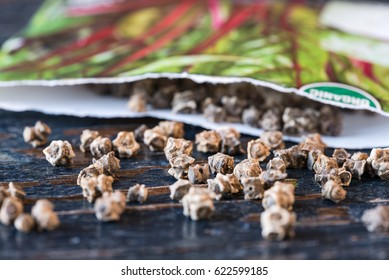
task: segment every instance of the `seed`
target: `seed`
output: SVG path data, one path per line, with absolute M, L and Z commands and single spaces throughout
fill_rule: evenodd
M 371 151 L 370 155 L 367 159 L 367 163 L 371 166 L 375 174 L 375 175 L 379 176 L 382 180 L 389 180 L 389 148 L 382 149 L 380 148 L 376 148 Z
M 279 182 L 275 182 L 274 186 L 264 192 L 264 197 L 262 201 L 262 204 L 265 209 L 271 208 L 272 206 L 277 205 L 289 211 L 293 210 L 293 205 L 295 200 L 294 193 L 295 188 L 292 184 Z
M 188 174 L 189 166 L 194 163 L 195 159 L 185 154 L 178 156 L 176 156 L 169 160 L 171 167 L 168 171 L 169 174 L 177 179 L 183 179 L 188 177 Z
M 86 168 L 83 169 L 79 174 L 77 180 L 77 185 L 81 186 L 83 183 L 83 182 L 88 180 L 91 178 L 97 178 L 100 174 L 99 170 L 92 164 Z
M 222 141 L 221 142 L 221 152 L 230 155 L 235 155 L 239 154 L 244 153 L 244 151 L 241 145 L 240 138 L 240 133 L 236 130 L 232 128 L 228 127 L 226 128 L 222 128 L 216 131 L 218 132 L 221 137 Z
M 118 133 L 117 137 L 112 142 L 114 146 L 115 151 L 117 151 L 119 158 L 130 158 L 136 155 L 140 148 L 140 146 L 136 140 L 133 132 L 132 132 L 123 131 Z
M 315 149 L 309 151 L 307 157 L 307 167 L 309 170 L 313 170 L 313 167 L 316 161 L 319 156 L 319 155 L 323 154 L 322 151 Z
M 207 153 L 216 153 L 220 151 L 221 139 L 220 135 L 215 131 L 211 130 L 212 131 L 204 131 L 195 135 L 195 142 L 197 146 L 197 150 L 200 152 Z
M 286 171 L 286 165 L 282 158 L 276 157 L 272 158 L 274 159 L 269 160 L 269 161 L 266 167 L 267 170 L 277 170 L 283 173 L 287 172 Z
M 328 157 L 323 154 L 319 154 L 315 163 L 313 166 L 313 169 L 316 174 L 321 174 L 325 172 L 327 172 L 327 173 L 332 169 L 336 169 L 338 168 L 338 164 L 336 159 Z
M 270 154 L 270 150 L 268 146 L 262 140 L 258 139 L 256 140 L 252 140 L 248 142 L 247 153 L 248 159 L 257 160 L 260 162 L 264 161 Z
M 42 146 L 46 144 L 48 138 L 52 131 L 48 125 L 40 121 L 37 121 L 34 127 L 25 127 L 23 133 L 23 137 L 25 142 L 31 144 L 34 148 Z
M 85 131 L 84 129 L 80 137 L 81 145 L 80 143 L 80 148 L 81 152 L 86 153 L 90 152 L 90 144 L 99 136 L 99 132 L 97 131 L 86 129 Z
M 364 212 L 361 219 L 365 226 L 369 232 L 388 232 L 389 230 L 389 206 L 379 205 L 378 206 L 372 209 L 366 210 Z
M 186 154 L 185 155 L 191 156 L 193 151 L 193 145 L 192 141 L 183 139 L 184 138 L 175 138 L 169 137 L 167 141 L 166 145 L 164 149 L 165 155 L 168 161 L 174 157 L 179 156 Z
M 243 185 L 244 199 L 247 200 L 263 199 L 264 189 L 264 183 L 261 177 L 248 177 L 246 178 L 242 178 L 241 183 Z
M 351 154 L 350 154 L 344 149 L 335 149 L 333 153 L 332 157 L 335 158 L 338 164 L 338 166 L 342 166 L 346 160 L 350 158 Z
M 172 109 L 173 113 L 191 114 L 196 113 L 197 105 L 195 99 L 195 95 L 193 91 L 189 90 L 188 91 L 180 92 L 176 92 L 173 99 L 172 104 Z
M 283 149 L 285 146 L 285 144 L 283 140 L 283 133 L 280 131 L 265 131 L 265 132 L 261 134 L 260 139 L 271 149 Z
M 163 134 L 167 137 L 179 138 L 183 138 L 185 133 L 184 130 L 184 124 L 180 122 L 170 121 L 161 121 L 160 123 L 159 121 L 158 127 L 162 130 Z
M 296 220 L 296 214 L 285 209 L 277 205 L 274 205 L 264 211 L 261 215 L 261 220 L 262 234 L 263 238 L 270 240 L 276 240 L 280 241 L 288 237 L 290 238 L 294 236 L 295 232 L 294 231 Z
M 288 174 L 279 170 L 273 169 L 268 169 L 261 173 L 260 176 L 262 180 L 264 183 L 264 187 L 267 189 L 273 186 L 277 181 L 281 181 L 287 178 Z
M 244 110 L 242 114 L 242 122 L 252 127 L 258 127 L 258 123 L 261 115 L 259 110 L 254 106 L 250 106 L 250 107 Z
M 208 157 L 208 163 L 212 173 L 219 173 L 226 174 L 233 173 L 234 167 L 234 158 L 230 156 L 221 153 L 217 153 L 217 154 Z
M 45 153 L 46 159 L 48 162 L 54 166 L 66 166 L 71 165 L 72 161 L 72 160 L 75 156 L 71 144 L 67 141 L 57 140 L 51 142 L 50 146 L 49 146 L 43 150 L 44 155 Z
M 132 94 L 129 99 L 128 104 L 127 104 L 129 109 L 133 112 L 145 112 L 148 110 L 146 109 L 147 101 L 146 94 L 142 92 L 137 92 L 133 94 Z
M 269 109 L 265 111 L 261 118 L 259 122 L 259 126 L 263 128 L 266 131 L 279 131 L 281 128 L 281 121 L 282 123 L 281 115 L 278 109 L 276 108 L 272 108 L 274 109 Z
M 101 157 L 112 151 L 112 143 L 110 139 L 106 137 L 99 136 L 91 142 L 90 147 L 90 151 L 93 156 L 96 157 L 100 158 Z
M 339 135 L 342 129 L 342 116 L 341 112 L 338 108 L 331 106 L 322 106 L 320 110 L 320 118 L 319 128 L 320 132 L 324 135 L 336 136 Z
M 347 171 L 351 172 L 353 178 L 355 178 L 359 180 L 361 180 L 361 176 L 364 174 L 366 167 L 366 160 L 358 160 L 348 159 L 344 162 L 343 166 Z
M 186 195 L 182 198 L 183 210 L 183 214 L 189 217 L 195 221 L 203 219 L 209 219 L 213 214 L 215 210 L 213 202 L 215 195 L 214 193 L 206 189 L 191 187 Z
M 112 151 L 98 159 L 98 160 L 93 159 L 93 166 L 98 170 L 99 174 L 103 174 L 108 175 L 115 176 L 116 172 L 120 169 L 120 161 L 119 159 L 115 157 L 115 153 Z
M 284 162 L 287 168 L 302 168 L 306 167 L 307 156 L 307 152 L 302 150 L 298 144 L 287 149 L 282 149 L 276 150 L 273 152 L 276 157 L 280 157 Z
M 233 172 L 237 179 L 240 180 L 243 178 L 252 177 L 257 177 L 261 174 L 262 170 L 258 162 L 258 161 L 250 159 L 244 159 L 244 160 L 237 164 L 235 167 Z
M 19 215 L 14 222 L 14 225 L 16 229 L 20 232 L 27 233 L 31 232 L 34 228 L 36 224 L 34 219 L 31 215 L 26 213 L 23 213 Z
M 233 193 L 237 193 L 240 189 L 234 189 L 230 182 L 230 178 L 225 175 L 218 173 L 214 179 L 207 179 L 208 189 L 216 194 L 215 195 L 216 200 L 220 200 L 222 198 L 229 198 Z
M 237 97 L 239 96 L 223 96 L 221 100 L 223 107 L 226 111 L 227 114 L 233 116 L 240 116 L 247 105 L 246 99 L 245 101 L 244 99 Z
M 289 107 L 285 107 L 282 118 L 284 124 L 283 127 L 283 133 L 290 135 L 300 135 L 304 133 L 310 133 L 318 131 L 318 121 L 320 114 L 319 112 L 313 109 L 307 108 L 309 109 L 302 109 Z
M 183 179 L 178 179 L 175 183 L 169 186 L 170 192 L 171 192 L 170 197 L 172 200 L 176 200 L 181 201 L 184 196 L 189 192 L 189 190 L 191 187 L 192 186 L 190 181 Z
M 313 134 L 310 134 L 303 137 L 303 141 L 299 145 L 301 150 L 308 152 L 314 150 L 318 150 L 322 152 L 323 153 L 325 148 L 328 146 L 322 141 L 320 134 L 316 133 Z
M 331 180 L 329 180 L 323 185 L 322 190 L 322 198 L 330 200 L 336 203 L 338 203 L 346 198 L 347 193 L 337 181 Z
M 111 193 L 107 192 L 103 193 L 102 197 L 98 198 L 94 206 L 95 213 L 98 220 L 106 222 L 111 221 L 118 221 L 122 213 L 124 212 L 126 204 L 126 198 L 124 194 L 119 191 L 116 191 Z
M 14 197 L 10 196 L 5 198 L 2 204 L 0 212 L 0 221 L 5 225 L 11 225 L 14 221 L 23 211 L 23 205 L 21 201 L 16 197 Z
M 0 207 L 2 206 L 3 202 L 5 199 L 6 198 L 10 196 L 10 194 L 8 190 L 9 189 L 2 186 L 0 186 Z
M 210 173 L 209 166 L 207 163 L 203 165 L 197 164 L 193 166 L 190 166 L 188 170 L 188 177 L 189 181 L 193 184 L 197 184 L 206 183 L 208 178 L 210 178 Z
M 32 208 L 31 213 L 37 224 L 38 228 L 38 230 L 46 230 L 51 231 L 57 228 L 60 224 L 57 214 L 53 211 L 54 207 L 54 206 L 51 202 L 46 199 L 39 199 Z
M 209 121 L 217 123 L 221 123 L 225 121 L 226 121 L 226 112 L 224 108 L 222 107 L 217 106 L 213 104 L 210 104 L 204 108 L 203 117 Z
M 148 191 L 144 184 L 137 184 L 129 188 L 127 195 L 127 201 L 130 202 L 138 201 L 140 203 L 144 203 L 147 199 L 148 195 Z
M 163 151 L 164 148 L 166 144 L 167 138 L 164 134 L 162 130 L 162 129 L 157 126 L 152 129 L 149 129 L 144 132 L 144 143 L 148 146 L 151 151 Z

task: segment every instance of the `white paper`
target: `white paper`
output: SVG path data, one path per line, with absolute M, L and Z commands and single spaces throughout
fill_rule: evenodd
M 49 114 L 57 115 L 61 114 L 82 117 L 98 117 L 102 118 L 123 117 L 140 117 L 149 116 L 164 119 L 181 121 L 190 124 L 201 126 L 207 129 L 212 129 L 227 125 L 234 127 L 243 133 L 258 137 L 262 133 L 261 129 L 251 127 L 241 124 L 218 124 L 209 122 L 200 115 L 173 114 L 170 110 L 155 110 L 151 109 L 145 113 L 132 113 L 127 107 L 127 99 L 110 96 L 103 96 L 97 94 L 85 87 L 81 86 L 63 86 L 53 87 L 31 86 L 18 86 L 20 87 L 0 88 L 0 108 L 8 110 L 17 111 L 33 110 Z M 373 115 L 369 115 L 359 112 L 353 113 L 346 113 L 344 117 L 344 126 L 341 135 L 336 137 L 323 136 L 323 140 L 331 147 L 339 147 L 359 149 L 363 148 L 384 147 L 389 147 L 389 118 L 377 114 Z M 300 137 L 292 137 L 286 136 L 285 140 L 299 141 Z

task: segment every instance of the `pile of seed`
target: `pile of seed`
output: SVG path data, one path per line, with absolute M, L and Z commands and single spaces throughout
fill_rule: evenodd
M 197 84 L 188 79 L 175 80 L 163 79 L 150 79 L 132 83 L 113 85 L 93 85 L 94 89 L 103 94 L 109 94 L 129 97 L 128 107 L 132 112 L 147 112 L 147 105 L 155 109 L 169 109 L 178 114 L 201 114 L 209 121 L 219 123 L 223 122 L 238 123 L 243 123 L 253 127 L 261 128 L 267 131 L 281 131 L 288 135 L 302 135 L 308 133 L 319 133 L 323 135 L 338 135 L 342 128 L 342 114 L 338 108 L 330 106 L 324 106 L 320 103 L 292 94 L 281 93 L 271 89 L 252 85 L 248 83 L 240 83 L 227 85 L 217 84 Z
M 389 149 L 373 149 L 370 155 L 358 152 L 352 155 L 343 149 L 335 149 L 331 157 L 325 154 L 326 145 L 317 133 L 305 135 L 300 143 L 285 149 L 282 131 L 266 131 L 259 138 L 249 141 L 246 150 L 242 148 L 239 132 L 229 126 L 215 130 L 205 130 L 196 134 L 194 143 L 190 140 L 184 139 L 184 125 L 178 122 L 162 121 L 152 129 L 142 125 L 133 132 L 121 131 L 113 141 L 107 137 L 100 135 L 98 131 L 84 130 L 80 138 L 80 150 L 95 157 L 90 165 L 84 168 L 78 175 L 77 184 L 81 187 L 83 195 L 88 202 L 93 203 L 96 216 L 100 221 L 118 221 L 126 208 L 126 201 L 144 203 L 148 196 L 148 188 L 141 183 L 130 187 L 127 192 L 127 200 L 124 193 L 113 188 L 115 176 L 120 167 L 120 160 L 133 157 L 140 148 L 139 142 L 143 142 L 152 151 L 163 151 L 170 166 L 168 173 L 178 180 L 170 187 L 170 199 L 179 201 L 183 208 L 183 214 L 193 220 L 210 219 L 215 211 L 214 200 L 231 199 L 242 195 L 245 200 L 261 200 L 264 210 L 261 215 L 262 237 L 271 240 L 280 240 L 293 237 L 296 220 L 296 215 L 293 211 L 295 183 L 288 178 L 287 168 L 308 168 L 314 172 L 313 177 L 321 189 L 322 197 L 338 204 L 346 198 L 346 189 L 353 179 L 360 180 L 363 175 L 379 176 L 383 180 L 389 179 Z M 23 205 L 21 201 L 25 196 L 24 192 L 10 183 L 8 189 L 0 189 L 1 221 L 5 224 L 13 223 L 17 229 L 27 232 L 37 223 L 39 229 L 54 229 L 59 223 L 49 201 L 38 201 L 32 210 L 32 218 L 27 214 L 23 214 Z M 56 140 L 43 150 L 48 162 L 54 166 L 70 166 L 75 155 L 70 143 L 66 141 Z M 375 209 L 365 211 L 362 220 L 369 231 L 389 231 L 389 207 L 380 206 Z M 194 146 L 198 152 L 210 154 L 207 162 L 198 162 L 192 157 Z M 236 163 L 233 155 L 246 154 L 248 158 Z M 259 164 L 268 161 L 264 171 Z

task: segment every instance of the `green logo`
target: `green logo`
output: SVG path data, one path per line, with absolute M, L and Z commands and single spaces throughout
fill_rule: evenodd
M 342 107 L 355 108 L 361 109 L 372 108 L 376 110 L 380 110 L 381 108 L 380 104 L 373 96 L 366 92 L 358 88 L 351 86 L 338 83 L 328 82 L 323 82 L 319 83 L 314 83 L 306 85 L 299 89 L 303 91 L 310 97 L 314 99 Z

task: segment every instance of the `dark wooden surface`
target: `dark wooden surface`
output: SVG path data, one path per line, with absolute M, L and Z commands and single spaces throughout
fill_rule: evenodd
M 76 184 L 76 177 L 80 170 L 91 162 L 91 157 L 83 155 L 78 148 L 80 132 L 86 128 L 95 129 L 112 138 L 119 130 L 132 130 L 142 123 L 153 125 L 159 120 L 151 119 L 110 119 L 80 118 L 64 116 L 49 116 L 33 112 L 15 113 L 0 110 L 0 185 L 12 181 L 19 182 L 25 189 L 29 202 L 26 206 L 27 212 L 36 198 L 47 198 L 53 201 L 62 223 L 56 231 L 39 233 L 23 234 L 10 227 L 0 225 L 0 259 L 7 259 L 385 259 L 389 258 L 389 235 L 368 233 L 359 220 L 363 211 L 389 198 L 389 189 L 386 182 L 366 177 L 361 181 L 353 181 L 348 189 L 347 199 L 338 205 L 320 198 L 320 189 L 313 181 L 313 173 L 307 170 L 288 170 L 289 177 L 298 179 L 295 208 L 298 218 L 295 239 L 278 242 L 268 242 L 261 238 L 260 214 L 263 210 L 260 201 L 244 201 L 242 195 L 215 203 L 216 209 L 214 217 L 208 221 L 194 222 L 183 216 L 180 204 L 170 200 L 167 186 L 176 180 L 167 173 L 168 165 L 162 152 L 150 152 L 143 144 L 140 152 L 135 158 L 121 161 L 122 169 L 114 183 L 114 188 L 125 191 L 135 183 L 144 183 L 150 189 L 150 198 L 144 205 L 129 202 L 120 222 L 114 223 L 102 223 L 97 220 L 90 205 L 81 195 L 81 189 Z M 54 129 L 50 139 L 67 139 L 74 145 L 77 156 L 74 165 L 68 168 L 52 167 L 44 158 L 41 148 L 33 149 L 23 142 L 22 133 L 24 126 L 33 124 L 37 119 L 46 122 Z M 186 138 L 193 140 L 196 133 L 202 130 L 198 127 L 186 126 Z M 194 156 L 200 162 L 206 160 L 207 155 L 195 152 Z M 245 143 L 252 137 L 242 137 Z M 245 157 L 238 156 L 236 162 Z

